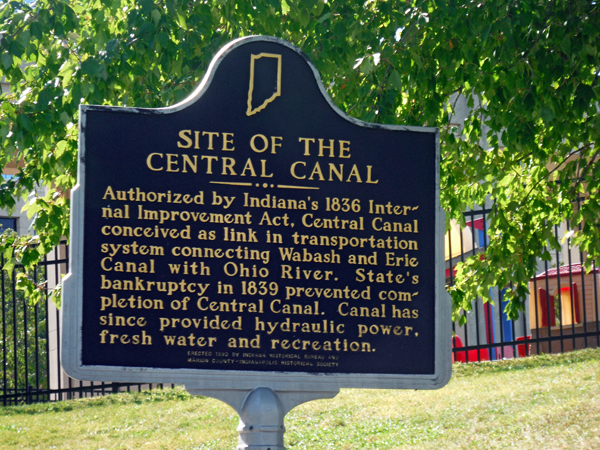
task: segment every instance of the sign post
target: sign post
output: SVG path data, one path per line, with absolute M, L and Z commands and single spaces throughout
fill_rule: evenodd
M 433 389 L 443 387 L 451 377 L 450 304 L 444 289 L 443 213 L 439 205 L 439 134 L 437 129 L 369 124 L 346 116 L 331 102 L 313 65 L 297 47 L 272 37 L 250 37 L 233 41 L 217 54 L 199 88 L 185 101 L 172 107 L 153 109 L 81 105 L 78 184 L 72 194 L 71 269 L 64 282 L 62 358 L 65 371 L 76 379 L 124 382 L 164 382 L 184 384 L 191 393 L 213 396 L 230 404 L 240 415 L 240 449 L 283 449 L 283 417 L 294 406 L 313 399 L 334 397 L 341 387 Z

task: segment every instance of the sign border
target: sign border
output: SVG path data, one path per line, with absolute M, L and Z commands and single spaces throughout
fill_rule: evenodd
M 260 386 L 267 386 L 275 390 L 316 391 L 330 391 L 342 388 L 420 389 L 438 389 L 447 384 L 452 373 L 451 350 L 451 338 L 450 299 L 445 289 L 443 240 L 444 232 L 444 212 L 440 205 L 440 155 L 439 132 L 438 128 L 373 124 L 350 117 L 340 110 L 325 91 L 319 72 L 310 59 L 298 48 L 286 41 L 268 36 L 251 36 L 234 40 L 221 49 L 214 57 L 203 80 L 190 96 L 176 105 L 162 108 L 142 108 L 84 105 L 80 105 L 78 171 L 78 182 L 71 192 L 71 215 L 70 220 L 71 236 L 69 250 L 70 270 L 64 279 L 63 304 L 60 310 L 62 322 L 61 357 L 63 368 L 72 378 L 83 380 L 146 383 L 168 383 L 185 384 L 188 388 L 201 389 L 238 389 L 250 390 Z M 97 111 L 142 114 L 170 114 L 184 109 L 199 99 L 208 88 L 221 61 L 233 50 L 243 45 L 254 42 L 269 42 L 283 45 L 297 53 L 306 61 L 312 71 L 321 93 L 331 108 L 346 121 L 365 128 L 418 132 L 435 134 L 435 209 L 436 213 L 434 301 L 435 326 L 434 361 L 435 373 L 426 375 L 392 374 L 334 373 L 284 372 L 199 369 L 174 369 L 143 367 L 82 365 L 83 280 L 83 267 L 86 145 L 85 135 L 87 111 Z

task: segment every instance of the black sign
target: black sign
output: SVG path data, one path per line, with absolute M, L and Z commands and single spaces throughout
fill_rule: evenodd
M 79 365 L 102 367 L 364 374 L 432 374 L 436 372 L 436 305 L 439 301 L 439 247 L 438 135 L 435 129 L 384 126 L 356 121 L 338 111 L 327 96 L 312 64 L 294 47 L 271 38 L 252 38 L 226 48 L 215 60 L 203 84 L 186 102 L 164 110 L 82 106 L 80 178 L 81 228 L 80 317 L 75 319 L 81 336 Z

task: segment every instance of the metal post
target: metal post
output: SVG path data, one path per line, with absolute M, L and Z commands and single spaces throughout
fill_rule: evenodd
M 240 414 L 240 419 L 238 428 L 239 436 L 239 443 L 236 450 L 285 450 L 283 437 L 285 432 L 284 421 L 285 412 L 277 394 L 271 389 L 263 387 L 259 387 L 248 394 L 244 400 Z
M 334 398 L 340 390 L 331 388 L 321 391 L 295 391 L 279 390 L 268 387 L 257 387 L 251 390 L 237 389 L 205 389 L 191 385 L 186 385 L 186 389 L 190 394 L 208 396 L 221 400 L 231 406 L 238 414 L 240 418 L 238 429 L 239 439 L 237 450 L 285 450 L 284 441 L 284 418 L 289 411 L 299 404 L 318 399 Z

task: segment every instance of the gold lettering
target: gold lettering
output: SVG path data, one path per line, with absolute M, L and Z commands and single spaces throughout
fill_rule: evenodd
M 146 161 L 147 165 L 148 168 L 153 171 L 162 171 L 163 169 L 163 167 L 162 166 L 158 168 L 154 167 L 152 164 L 152 159 L 154 156 L 158 156 L 162 159 L 163 155 L 162 153 L 152 153 L 150 154 L 149 154 Z
M 191 147 L 192 145 L 192 140 L 190 136 L 191 134 L 191 130 L 180 130 L 179 135 L 180 139 L 181 139 L 186 142 L 184 144 L 180 141 L 177 142 L 177 146 L 180 148 L 184 148 L 186 149 Z

